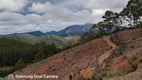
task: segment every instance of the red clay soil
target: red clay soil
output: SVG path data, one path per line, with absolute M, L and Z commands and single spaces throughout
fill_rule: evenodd
M 112 39 L 119 41 L 121 43 L 127 43 L 132 41 L 140 37 L 142 37 L 142 29 L 137 29 L 133 30 L 130 30 L 122 31 L 112 35 L 112 37 L 111 35 Z
M 127 47 L 126 51 L 125 51 L 120 55 L 112 58 L 106 65 L 107 65 L 107 69 L 106 70 L 107 74 L 111 74 L 111 75 L 115 73 L 121 73 L 119 74 L 127 73 L 127 75 L 125 75 L 114 77 L 111 76 L 111 78 L 105 79 L 103 80 L 142 80 L 142 37 L 141 32 L 142 34 L 142 29 L 137 29 L 135 30 L 131 30 L 120 32 L 116 34 L 113 35 L 113 39 L 116 38 L 115 40 L 118 41 L 119 39 L 119 41 L 124 43 L 128 46 Z M 133 66 L 138 66 L 136 67 Z
M 122 56 L 118 57 L 109 62 L 107 69 L 109 71 L 108 74 L 117 73 L 126 73 L 131 70 L 132 70 L 132 66 L 126 58 L 125 60 L 125 56 Z
M 110 40 L 110 36 L 106 36 L 108 37 L 104 37 L 104 40 L 108 43 L 106 44 L 110 44 L 108 45 L 112 47 L 113 48 L 109 51 L 106 51 L 104 54 L 99 57 L 99 62 L 98 60 L 100 66 L 104 60 L 106 60 L 110 55 L 111 57 L 112 52 L 118 47 Z

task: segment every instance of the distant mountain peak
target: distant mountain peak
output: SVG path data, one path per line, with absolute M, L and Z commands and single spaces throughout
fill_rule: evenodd
M 66 27 L 66 28 L 59 31 L 52 31 L 44 33 L 41 31 L 35 31 L 23 33 L 21 34 L 29 34 L 35 36 L 39 36 L 48 35 L 52 35 L 65 36 L 81 36 L 82 35 L 86 32 L 90 30 L 93 26 L 93 24 L 87 23 L 88 24 L 80 25 L 72 25 L 68 27 Z M 18 34 L 17 32 L 16 34 Z
M 62 36 L 80 36 L 91 29 L 93 26 L 93 24 L 90 24 L 88 23 L 84 25 L 72 25 L 68 27 L 67 27 L 64 29 L 57 32 L 56 31 L 46 32 L 45 35 L 50 35 L 50 34 Z
M 44 35 L 44 33 L 40 31 L 34 31 L 32 32 L 28 32 L 25 34 L 29 34 L 35 36 L 40 36 Z

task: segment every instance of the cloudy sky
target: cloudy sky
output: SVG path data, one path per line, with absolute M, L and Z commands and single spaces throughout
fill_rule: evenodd
M 20 33 L 25 32 L 40 30 L 44 32 L 53 30 L 57 31 L 62 29 L 68 26 L 78 24 L 92 23 L 96 23 L 102 20 L 101 17 L 104 13 L 107 10 L 111 10 L 115 12 L 120 12 L 126 5 L 128 1 L 129 0 L 0 0 L 0 34 L 1 34 Z

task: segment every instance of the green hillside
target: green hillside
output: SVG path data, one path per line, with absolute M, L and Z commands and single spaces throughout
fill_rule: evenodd
M 8 35 L 1 35 L 0 37 L 4 37 L 8 39 L 16 40 L 21 41 L 28 43 L 35 43 L 37 38 L 34 36 L 27 34 L 12 34 Z
M 53 43 L 58 47 L 64 47 L 68 45 L 68 41 L 63 38 L 64 37 L 54 35 L 51 35 L 47 36 L 41 36 L 37 37 L 37 41 L 36 42 L 40 43 L 44 43 L 48 44 Z
M 1 39 L 3 37 L 9 39 L 20 41 L 21 41 L 32 44 L 39 43 L 49 44 L 53 43 L 58 47 L 63 47 L 68 45 L 68 41 L 63 38 L 64 37 L 52 35 L 46 36 L 38 36 L 40 37 L 33 36 L 29 34 L 11 34 L 9 35 L 0 35 Z

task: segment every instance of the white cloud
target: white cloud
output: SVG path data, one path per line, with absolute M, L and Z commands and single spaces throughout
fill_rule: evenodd
M 110 9 L 93 9 L 92 12 L 93 15 L 104 15 L 104 13 L 108 10 Z
M 118 8 L 122 8 L 126 5 L 129 0 L 70 0 L 74 3 L 76 3 L 81 5 L 85 7 L 85 8 L 92 9 L 96 8 L 97 9 L 104 9 L 109 8 L 107 9 Z
M 7 34 L 5 33 L 10 33 L 23 32 L 40 30 L 45 32 L 47 31 L 56 30 L 60 30 L 68 26 L 76 24 L 95 23 L 96 23 L 102 20 L 101 18 L 107 9 L 117 12 L 119 12 L 123 9 L 126 4 L 128 0 L 61 0 L 61 2 L 58 1 L 60 0 L 44 0 L 47 2 L 43 3 L 39 1 L 45 1 L 43 0 L 33 0 L 34 2 L 31 1 L 30 3 L 31 5 L 27 7 L 27 10 L 25 15 L 21 15 L 20 11 L 26 4 L 25 0 L 1 0 L 0 3 L 0 10 L 4 10 L 4 12 L 0 12 L 0 33 Z M 45 13 L 41 15 L 36 14 L 39 13 Z M 19 12 L 20 13 L 15 13 L 15 12 Z M 29 13 L 30 11 L 30 15 Z M 7 6 L 8 5 L 10 6 Z
M 13 11 L 17 12 L 21 10 L 26 4 L 27 0 L 0 0 L 0 10 Z
M 42 13 L 45 13 L 54 9 L 54 8 L 53 4 L 52 6 L 50 2 L 46 2 L 45 4 L 39 3 L 34 3 L 31 5 L 33 6 L 28 9 L 32 12 Z

